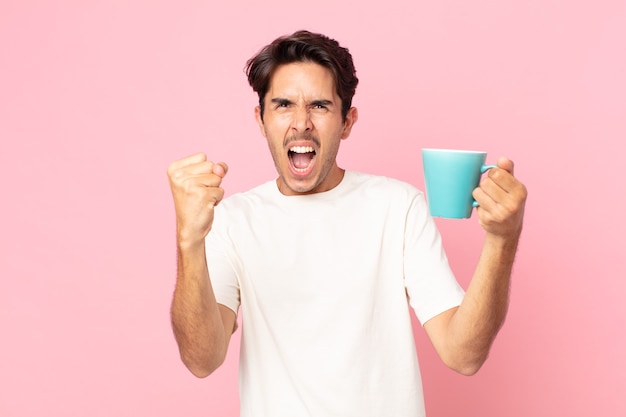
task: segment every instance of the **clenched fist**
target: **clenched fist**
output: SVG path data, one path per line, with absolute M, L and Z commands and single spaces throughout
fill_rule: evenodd
M 222 180 L 229 169 L 225 163 L 215 163 L 208 161 L 205 154 L 200 153 L 173 162 L 168 169 L 168 177 L 174 200 L 178 238 L 180 242 L 194 243 L 203 240 L 211 229 L 214 216 L 214 208 L 222 199 L 225 191 L 220 187 Z

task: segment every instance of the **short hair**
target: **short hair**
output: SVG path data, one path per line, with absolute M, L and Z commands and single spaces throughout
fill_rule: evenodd
M 330 70 L 335 80 L 336 91 L 342 102 L 342 117 L 344 121 L 351 106 L 358 82 L 352 57 L 348 49 L 343 47 L 335 40 L 321 34 L 301 30 L 289 35 L 280 37 L 265 47 L 253 57 L 247 61 L 246 72 L 249 84 L 259 97 L 260 112 L 262 119 L 264 111 L 264 99 L 269 87 L 271 78 L 277 68 L 281 65 L 297 62 L 314 62 Z

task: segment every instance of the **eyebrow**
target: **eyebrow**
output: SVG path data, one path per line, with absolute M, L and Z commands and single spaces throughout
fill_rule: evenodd
M 328 106 L 333 104 L 334 103 L 330 100 L 322 99 L 318 100 L 313 100 L 310 104 L 313 106 Z
M 285 98 L 272 98 L 271 101 L 271 103 L 282 105 L 285 105 L 292 104 L 294 103 L 290 100 Z
M 328 106 L 333 104 L 334 103 L 330 100 L 324 99 L 317 99 L 319 100 L 314 100 L 309 103 L 309 105 L 314 106 Z M 289 105 L 294 103 L 290 100 L 285 98 L 279 98 L 272 98 L 270 102 L 276 104 L 281 105 Z

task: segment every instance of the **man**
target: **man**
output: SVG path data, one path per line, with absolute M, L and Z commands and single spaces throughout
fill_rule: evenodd
M 323 35 L 302 31 L 275 40 L 247 63 L 248 79 L 260 101 L 254 112 L 279 174 L 277 179 L 223 200 L 222 180 L 227 172 L 227 164 L 210 162 L 202 153 L 172 163 L 168 171 L 175 204 L 177 226 L 178 272 L 172 307 L 172 322 L 182 360 L 195 376 L 205 377 L 222 364 L 241 310 L 243 327 L 240 364 L 241 416 L 424 416 L 422 389 L 408 306 L 414 310 L 442 360 L 452 369 L 471 376 L 484 362 L 507 311 L 510 274 L 522 226 L 526 189 L 513 175 L 513 163 L 502 157 L 474 192 L 479 220 L 485 231 L 483 250 L 466 293 L 461 289 L 450 271 L 435 224 L 428 213 L 423 194 L 412 186 L 397 180 L 342 170 L 335 162 L 341 140 L 347 138 L 359 115 L 351 103 L 358 82 L 349 51 Z

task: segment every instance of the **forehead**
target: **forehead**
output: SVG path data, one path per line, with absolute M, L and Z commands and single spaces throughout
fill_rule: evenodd
M 294 62 L 296 63 L 283 64 L 277 67 L 271 77 L 268 92 L 270 97 L 300 95 L 312 96 L 329 99 L 336 96 L 336 92 L 334 74 L 327 68 L 314 62 Z

